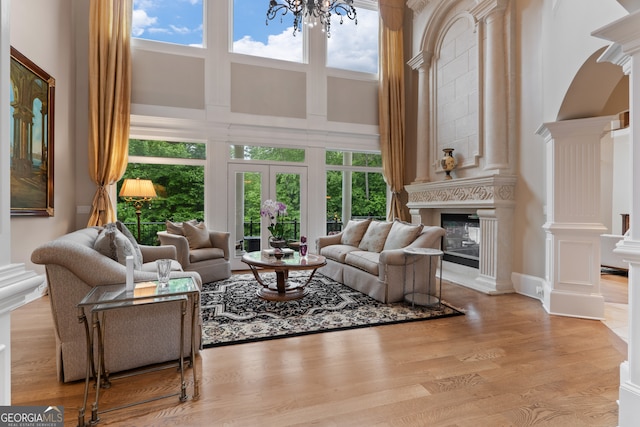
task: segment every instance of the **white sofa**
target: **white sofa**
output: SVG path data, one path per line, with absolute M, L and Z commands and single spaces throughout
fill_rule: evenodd
M 320 237 L 317 241 L 317 252 L 327 258 L 327 265 L 318 270 L 322 274 L 350 287 L 364 293 L 381 302 L 388 303 L 402 301 L 404 297 L 404 284 L 413 280 L 413 268 L 406 268 L 413 262 L 419 262 L 416 266 L 416 283 L 427 284 L 428 257 L 407 258 L 402 250 L 406 247 L 439 248 L 446 230 L 437 226 L 425 226 L 421 224 L 409 224 L 398 220 L 391 222 L 370 220 L 350 220 L 342 232 L 332 235 Z M 432 281 L 435 277 L 436 268 L 431 268 Z M 431 261 L 437 266 L 437 257 Z
M 604 234 L 600 235 L 600 265 L 603 267 L 619 269 L 624 270 L 628 270 L 628 263 L 624 261 L 621 255 L 614 253 L 617 243 L 624 239 L 625 236 L 628 235 L 629 231 L 627 231 L 624 236 L 620 235 Z

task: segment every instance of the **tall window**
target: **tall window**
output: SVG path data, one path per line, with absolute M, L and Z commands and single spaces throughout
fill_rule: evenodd
M 156 231 L 165 230 L 165 220 L 182 221 L 193 219 L 204 220 L 204 165 L 206 157 L 206 148 L 204 143 L 156 141 L 131 139 L 129 143 L 129 164 L 122 179 L 117 185 L 118 195 L 124 179 L 133 178 L 149 179 L 153 182 L 158 198 L 144 205 L 141 217 L 141 244 L 156 244 Z M 117 207 L 117 218 L 126 224 L 136 224 L 136 214 L 133 205 L 118 198 Z
M 233 0 L 233 41 L 232 52 L 237 53 L 296 62 L 303 62 L 303 46 L 304 36 L 300 31 L 293 36 L 293 15 L 289 14 L 267 21 L 266 14 L 269 5 L 269 1 L 245 0 Z
M 136 38 L 192 46 L 203 47 L 203 0 L 133 0 L 132 36 Z
M 387 186 L 383 178 L 381 155 L 377 153 L 369 153 L 338 151 L 326 151 L 326 157 L 327 179 L 326 177 L 327 211 L 328 232 L 339 231 L 340 225 L 352 218 L 368 218 L 385 219 L 387 208 Z
M 377 74 L 378 70 L 378 47 L 379 15 L 375 1 L 359 2 L 355 1 L 357 16 L 357 26 L 354 21 L 345 19 L 341 25 L 338 17 L 333 17 L 331 24 L 331 37 L 327 39 L 327 67 Z

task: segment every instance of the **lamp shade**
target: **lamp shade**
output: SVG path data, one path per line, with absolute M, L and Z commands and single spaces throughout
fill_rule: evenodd
M 142 199 L 149 200 L 157 197 L 157 195 L 151 180 L 137 178 L 135 179 L 125 179 L 120 191 L 119 196 L 124 198 L 135 199 Z

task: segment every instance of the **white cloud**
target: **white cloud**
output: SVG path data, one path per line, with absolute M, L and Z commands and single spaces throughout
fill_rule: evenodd
M 171 34 L 171 31 L 165 28 L 157 27 L 151 27 L 146 30 L 149 34 Z
M 132 17 L 132 34 L 134 37 L 138 37 L 144 33 L 146 29 L 156 24 L 157 22 L 157 17 L 152 17 L 148 16 L 145 10 L 141 9 L 133 10 Z
M 192 30 L 187 27 L 179 27 L 171 24 L 169 26 L 174 34 L 188 34 L 192 32 Z
M 289 27 L 280 34 L 273 35 L 269 35 L 266 44 L 262 42 L 254 40 L 248 34 L 233 43 L 233 52 L 257 56 L 298 62 L 302 62 L 302 36 L 292 37 L 293 27 Z
M 374 12 L 363 11 L 358 14 L 358 22 L 357 26 L 351 21 L 346 20 L 342 26 L 339 19 L 332 19 L 331 32 L 331 36 L 328 40 L 328 65 L 337 68 L 377 73 L 378 69 L 378 15 Z
M 196 33 L 203 28 L 202 23 L 195 28 L 191 28 L 172 24 L 158 26 L 161 20 L 168 20 L 167 7 L 155 0 L 134 0 L 134 8 L 132 16 L 132 35 L 135 37 L 141 37 L 144 33 L 151 34 L 178 35 L 186 35 Z M 180 1 L 194 5 L 201 4 L 203 0 L 182 0 Z

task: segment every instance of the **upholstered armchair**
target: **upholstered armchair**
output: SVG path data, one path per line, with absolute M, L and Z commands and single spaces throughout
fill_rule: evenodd
M 184 271 L 194 271 L 199 273 L 203 283 L 208 283 L 225 279 L 231 277 L 230 256 L 230 232 L 208 230 L 203 223 L 196 224 L 188 222 L 177 224 L 168 222 L 168 231 L 162 231 L 157 233 L 161 245 L 173 245 L 177 251 L 177 258 Z
M 93 287 L 116 284 L 124 284 L 126 280 L 126 265 L 121 259 L 114 259 L 104 254 L 99 250 L 101 240 L 106 233 L 103 227 L 90 227 L 67 234 L 36 248 L 31 256 L 32 262 L 45 266 L 46 276 L 56 342 L 56 356 L 58 379 L 64 382 L 84 379 L 86 371 L 86 339 L 84 327 L 79 321 L 77 304 L 86 296 Z M 108 372 L 119 372 L 154 364 L 178 360 L 180 352 L 180 307 L 177 302 L 163 304 L 147 304 L 136 307 L 110 310 L 107 316 L 108 327 L 105 336 L 105 362 Z M 174 246 L 150 246 L 138 245 L 143 262 L 134 270 L 134 282 L 156 280 L 155 260 L 161 258 L 177 258 Z M 191 311 L 188 310 L 185 326 L 184 349 L 191 349 Z M 176 261 L 177 271 L 171 271 L 171 277 L 192 277 L 198 285 L 202 283 L 197 273 L 181 271 Z M 196 348 L 200 347 L 200 334 L 197 330 Z M 118 234 L 118 246 L 127 240 Z M 117 256 L 126 255 L 121 247 Z M 168 304 L 176 304 L 174 310 Z

